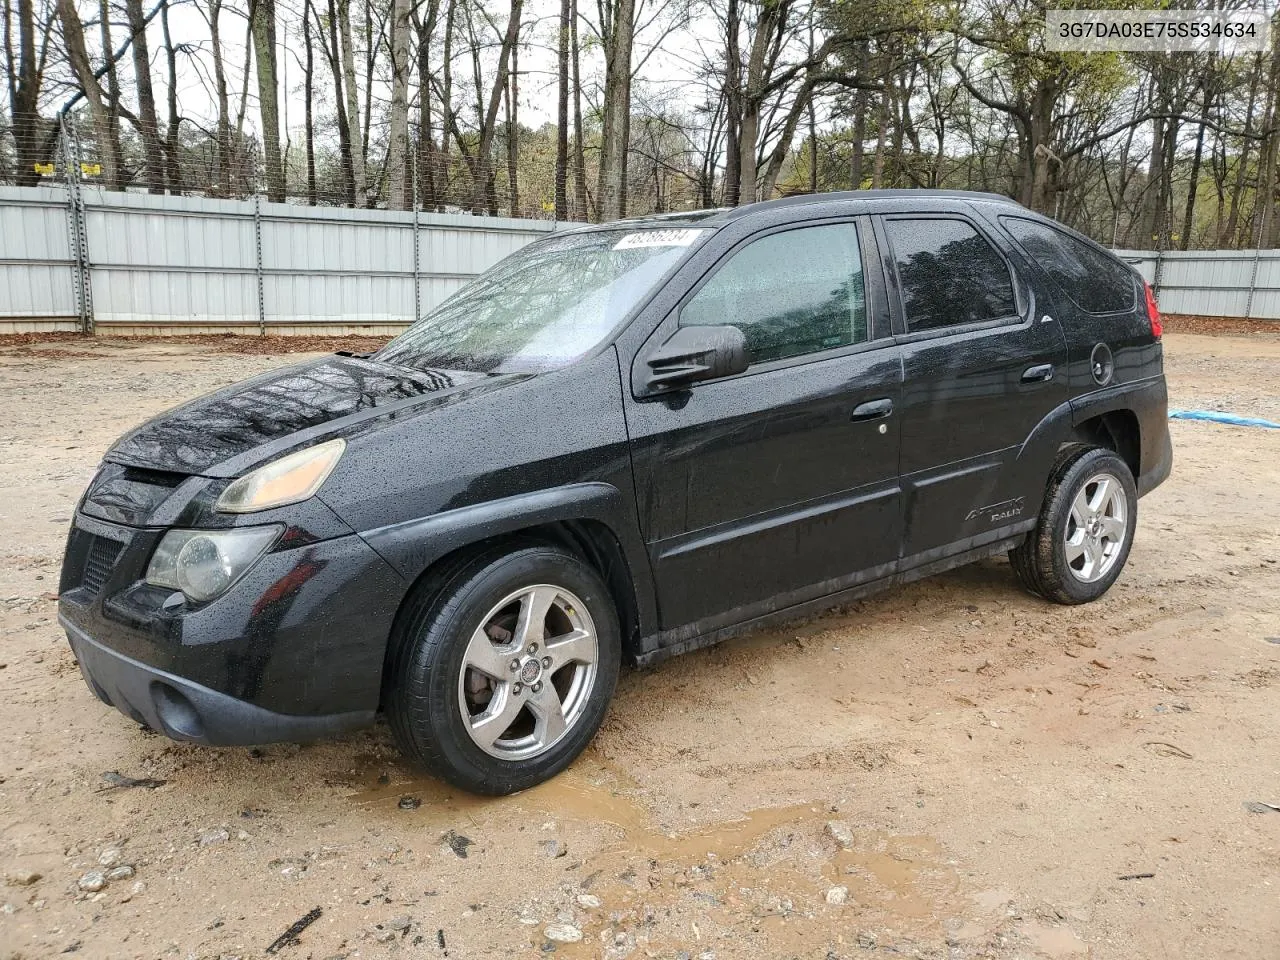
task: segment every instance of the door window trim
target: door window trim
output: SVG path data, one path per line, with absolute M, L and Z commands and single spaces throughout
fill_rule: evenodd
M 689 390 L 816 362 L 893 346 L 895 342 L 891 322 L 891 299 L 884 276 L 873 277 L 868 263 L 868 240 L 872 238 L 871 217 L 866 214 L 850 214 L 778 223 L 750 233 L 725 250 L 681 296 L 675 305 L 645 340 L 634 355 L 633 364 L 641 366 L 653 340 L 664 341 L 679 325 L 679 315 L 689 301 L 743 249 L 752 242 L 776 234 L 814 227 L 847 224 L 855 228 L 863 276 L 868 339 L 859 343 L 844 345 L 750 365 L 743 373 L 699 381 L 684 388 Z M 636 396 L 637 400 L 652 401 L 668 396 L 669 392 Z
M 882 258 L 885 271 L 888 276 L 888 297 L 894 322 L 894 341 L 900 343 L 912 343 L 923 340 L 936 339 L 956 334 L 976 332 L 1007 327 L 1012 328 L 1030 325 L 1033 311 L 1029 309 L 1029 298 L 1024 295 L 1023 280 L 1002 248 L 975 218 L 962 211 L 931 211 L 925 212 L 896 211 L 874 215 L 876 236 L 884 254 Z M 1006 266 L 1014 298 L 1015 312 L 986 320 L 910 332 L 907 322 L 906 307 L 902 292 L 902 284 L 898 271 L 898 258 L 885 224 L 894 220 L 959 220 L 970 226 L 987 244 Z

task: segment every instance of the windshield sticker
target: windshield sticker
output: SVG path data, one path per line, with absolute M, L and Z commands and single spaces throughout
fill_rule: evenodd
M 616 243 L 613 249 L 620 250 L 650 247 L 688 247 L 707 231 L 700 229 L 662 229 L 627 234 Z

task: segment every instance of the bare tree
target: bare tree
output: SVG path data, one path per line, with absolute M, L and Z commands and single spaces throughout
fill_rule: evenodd
M 137 128 L 142 142 L 144 157 L 144 178 L 150 192 L 154 194 L 164 193 L 165 176 L 163 155 L 158 126 L 158 122 L 150 70 L 150 59 L 141 0 L 124 0 L 125 9 L 131 35 L 131 45 L 138 105 Z
M 611 220 L 626 216 L 626 183 L 631 104 L 632 58 L 635 28 L 636 0 L 598 0 L 601 33 L 605 52 L 605 73 L 602 115 L 602 131 L 597 194 L 601 220 Z
M 561 0 L 559 27 L 557 33 L 557 129 L 554 195 L 554 216 L 557 221 L 568 219 L 567 187 L 569 130 L 570 49 L 571 24 L 574 13 L 572 0 Z
M 398 210 L 408 209 L 411 201 L 412 184 L 408 174 L 408 103 L 410 8 L 409 0 L 393 0 L 391 22 L 392 86 L 389 119 L 390 124 L 387 172 L 389 184 L 388 208 Z
M 337 29 L 341 45 L 341 83 L 340 96 L 345 94 L 345 116 L 346 134 L 353 186 L 354 202 L 363 205 L 367 200 L 367 189 L 365 140 L 361 130 L 358 90 L 356 82 L 354 46 L 352 36 L 350 12 L 350 0 L 337 0 Z
M 40 177 L 34 166 L 43 159 L 40 145 L 43 138 L 38 110 L 51 31 L 49 19 L 41 23 L 39 47 L 37 51 L 37 26 L 33 0 L 17 0 L 18 50 L 16 56 L 12 46 L 9 8 L 5 8 L 5 45 L 10 115 L 16 151 L 17 170 L 16 181 L 19 185 L 35 185 Z
M 268 198 L 274 202 L 283 202 L 285 198 L 285 185 L 280 143 L 279 104 L 275 34 L 275 0 L 250 0 L 250 21 L 255 55 L 264 161 Z
M 170 0 L 161 0 L 161 20 L 163 41 L 167 71 L 167 113 L 166 136 L 164 145 L 166 178 L 169 190 L 173 193 L 181 193 L 183 188 L 181 166 L 179 154 L 179 138 L 181 118 L 178 101 L 178 82 L 176 50 L 172 38 L 169 19 Z
M 121 163 L 118 132 L 114 110 L 108 101 L 108 96 L 102 89 L 90 63 L 82 22 L 72 0 L 57 0 L 57 9 L 63 29 L 69 63 L 84 96 L 88 103 L 102 168 L 101 181 L 107 189 L 121 189 Z
M 309 205 L 316 206 L 318 198 L 318 190 L 315 149 L 314 100 L 315 96 L 314 79 L 314 51 L 312 39 L 312 0 L 304 0 L 303 21 L 304 66 L 304 140 L 307 200 Z

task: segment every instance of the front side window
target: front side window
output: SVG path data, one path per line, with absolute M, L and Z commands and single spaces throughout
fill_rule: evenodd
M 1033 260 L 1055 280 L 1071 300 L 1088 313 L 1102 313 L 1132 310 L 1135 304 L 1135 281 L 1127 266 L 1090 245 L 1046 224 L 1020 217 L 1001 217 L 1000 221 Z
M 894 252 L 908 331 L 912 333 L 1008 318 L 1018 313 L 1009 267 L 1001 256 L 975 228 L 964 220 L 941 218 L 887 219 L 885 228 Z
M 555 236 L 523 248 L 465 286 L 377 353 L 376 360 L 417 369 L 445 369 L 489 373 L 536 373 L 565 366 L 597 347 L 631 311 L 710 230 L 674 228 L 642 231 L 606 230 Z
M 680 311 L 680 326 L 731 325 L 743 330 L 751 363 L 762 363 L 859 343 L 868 340 L 866 303 L 857 229 L 851 222 L 787 230 L 754 240 L 734 254 Z

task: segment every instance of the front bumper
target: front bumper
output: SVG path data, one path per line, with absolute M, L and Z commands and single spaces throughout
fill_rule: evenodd
M 87 685 L 104 703 L 113 706 L 132 719 L 174 739 L 214 745 L 244 745 L 277 742 L 304 742 L 367 726 L 374 719 L 374 709 L 318 716 L 300 716 L 277 713 L 139 662 L 106 647 L 60 616 L 71 646 Z
M 60 590 L 59 617 L 90 688 L 101 698 L 132 718 L 177 739 L 225 745 L 313 739 L 369 723 L 378 709 L 385 650 L 395 613 L 407 585 L 362 539 L 354 534 L 278 548 L 262 557 L 227 593 L 204 605 L 188 606 L 180 595 L 144 584 L 145 568 L 164 530 L 122 526 L 77 513 L 67 547 Z

